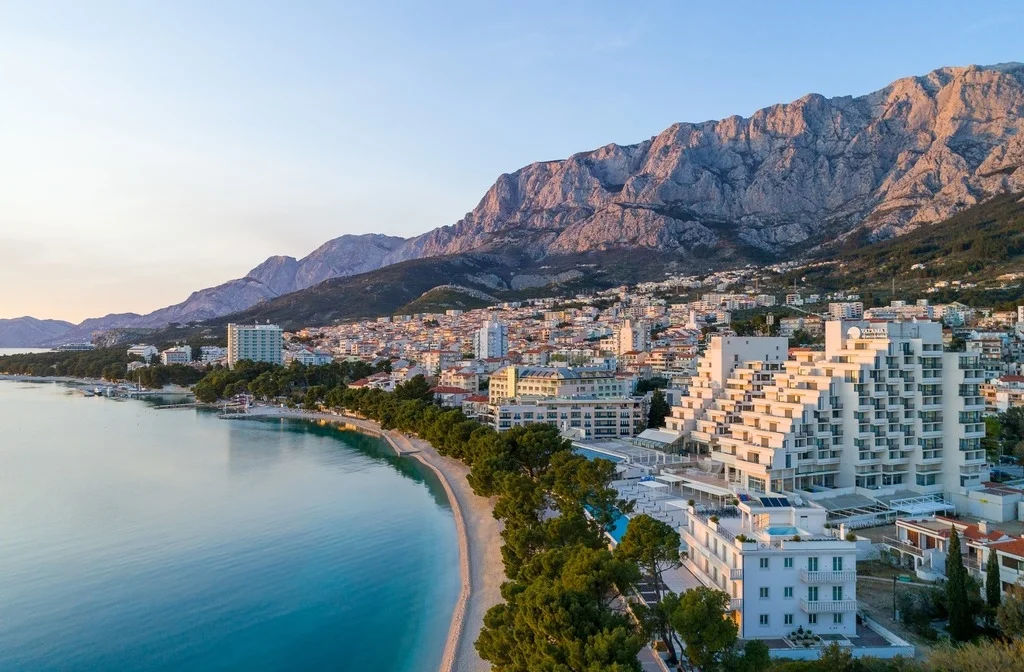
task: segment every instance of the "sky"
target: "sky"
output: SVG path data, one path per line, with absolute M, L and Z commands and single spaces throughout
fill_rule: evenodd
M 556 159 L 614 142 L 631 143 L 647 139 L 673 123 L 742 115 L 813 92 L 829 95 L 865 94 L 898 79 L 944 66 L 1020 61 L 1024 15 L 1017 2 L 847 3 L 820 2 L 728 3 L 543 1 L 497 2 L 194 1 L 154 2 L 0 0 L 0 318 L 28 315 L 76 321 L 113 312 L 145 312 L 181 301 L 192 291 L 241 276 L 272 254 L 303 256 L 334 236 L 372 232 L 409 236 L 455 222 L 474 207 L 497 176 L 538 160 Z

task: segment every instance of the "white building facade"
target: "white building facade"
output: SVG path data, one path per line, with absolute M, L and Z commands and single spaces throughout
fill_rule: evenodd
M 270 324 L 258 324 L 250 325 L 228 324 L 228 367 L 233 369 L 239 361 L 246 360 L 283 365 L 283 350 L 284 344 L 283 331 L 279 326 Z
M 695 512 L 692 506 L 680 532 L 687 549 L 684 565 L 706 585 L 722 590 L 730 596 L 730 610 L 739 627 L 740 639 L 784 638 L 799 630 L 810 631 L 815 635 L 856 635 L 856 542 L 844 540 L 839 530 L 825 529 L 826 509 L 792 505 L 787 499 L 773 497 L 747 498 L 736 506 L 739 517 L 708 516 Z
M 486 359 L 506 356 L 508 352 L 508 326 L 498 321 L 486 321 L 474 334 L 474 350 L 476 359 Z

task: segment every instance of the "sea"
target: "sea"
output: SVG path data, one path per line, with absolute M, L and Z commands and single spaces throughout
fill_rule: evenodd
M 425 671 L 438 669 L 459 588 L 457 536 L 452 511 L 435 474 L 413 459 L 396 457 L 382 440 L 300 420 L 222 420 L 208 410 L 158 408 L 155 402 L 88 398 L 61 384 L 0 381 L 0 670 L 122 671 L 305 670 Z

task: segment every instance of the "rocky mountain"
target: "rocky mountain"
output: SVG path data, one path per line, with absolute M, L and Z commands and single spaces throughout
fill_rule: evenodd
M 57 320 L 43 320 L 26 316 L 17 318 L 5 319 L 0 319 L 0 348 L 31 347 L 60 336 L 66 333 L 74 327 L 73 323 Z
M 1024 179 L 1024 65 L 1015 63 L 984 67 L 951 67 L 900 80 L 867 96 L 826 98 L 815 94 L 757 111 L 748 118 L 736 116 L 717 121 L 675 124 L 649 140 L 633 145 L 610 145 L 563 160 L 536 163 L 498 178 L 477 206 L 458 223 L 423 234 L 385 258 L 386 263 L 412 258 L 515 247 L 539 256 L 626 247 L 677 250 L 714 250 L 721 245 L 745 244 L 777 256 L 864 224 L 878 240 L 939 220 L 995 194 L 1022 189 Z
M 351 276 L 377 269 L 384 265 L 384 258 L 406 243 L 406 239 L 378 234 L 344 235 L 327 242 L 300 260 L 286 256 L 271 257 L 248 273 L 246 277 L 260 282 L 277 295 L 281 295 L 300 290 L 331 278 Z
M 558 161 L 539 162 L 498 178 L 476 207 L 458 222 L 408 240 L 380 235 L 344 236 L 329 242 L 303 259 L 271 257 L 243 279 L 196 293 L 183 303 L 145 316 L 109 316 L 89 325 L 93 329 L 206 319 L 316 285 L 324 280 L 360 274 L 404 261 L 470 253 L 524 255 L 531 264 L 540 260 L 625 251 L 656 253 L 659 264 L 697 260 L 727 263 L 742 260 L 800 257 L 823 242 L 846 238 L 866 242 L 890 238 L 943 219 L 995 195 L 1024 189 L 1024 64 L 941 68 L 921 77 L 908 77 L 868 95 L 828 98 L 815 94 L 760 110 L 749 117 L 675 124 L 647 141 L 631 145 L 612 144 Z M 539 273 L 522 273 L 505 278 L 512 289 L 543 283 L 550 274 L 542 264 Z M 562 264 L 562 273 L 573 273 L 572 264 Z
M 52 345 L 76 340 L 89 341 L 94 333 L 110 329 L 157 328 L 173 322 L 183 323 L 206 320 L 247 309 L 263 301 L 306 288 L 328 279 L 353 275 L 379 268 L 385 255 L 404 243 L 406 239 L 376 234 L 345 235 L 327 242 L 300 260 L 287 256 L 273 256 L 254 268 L 244 277 L 193 293 L 183 302 L 142 315 L 132 313 L 112 314 L 97 318 L 91 318 L 60 333 L 41 337 L 31 343 L 37 345 Z

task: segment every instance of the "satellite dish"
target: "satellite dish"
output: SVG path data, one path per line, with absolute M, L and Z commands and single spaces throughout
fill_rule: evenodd
M 856 326 L 851 326 L 847 333 L 848 337 L 852 339 L 859 339 L 861 336 L 861 332 L 860 328 Z

